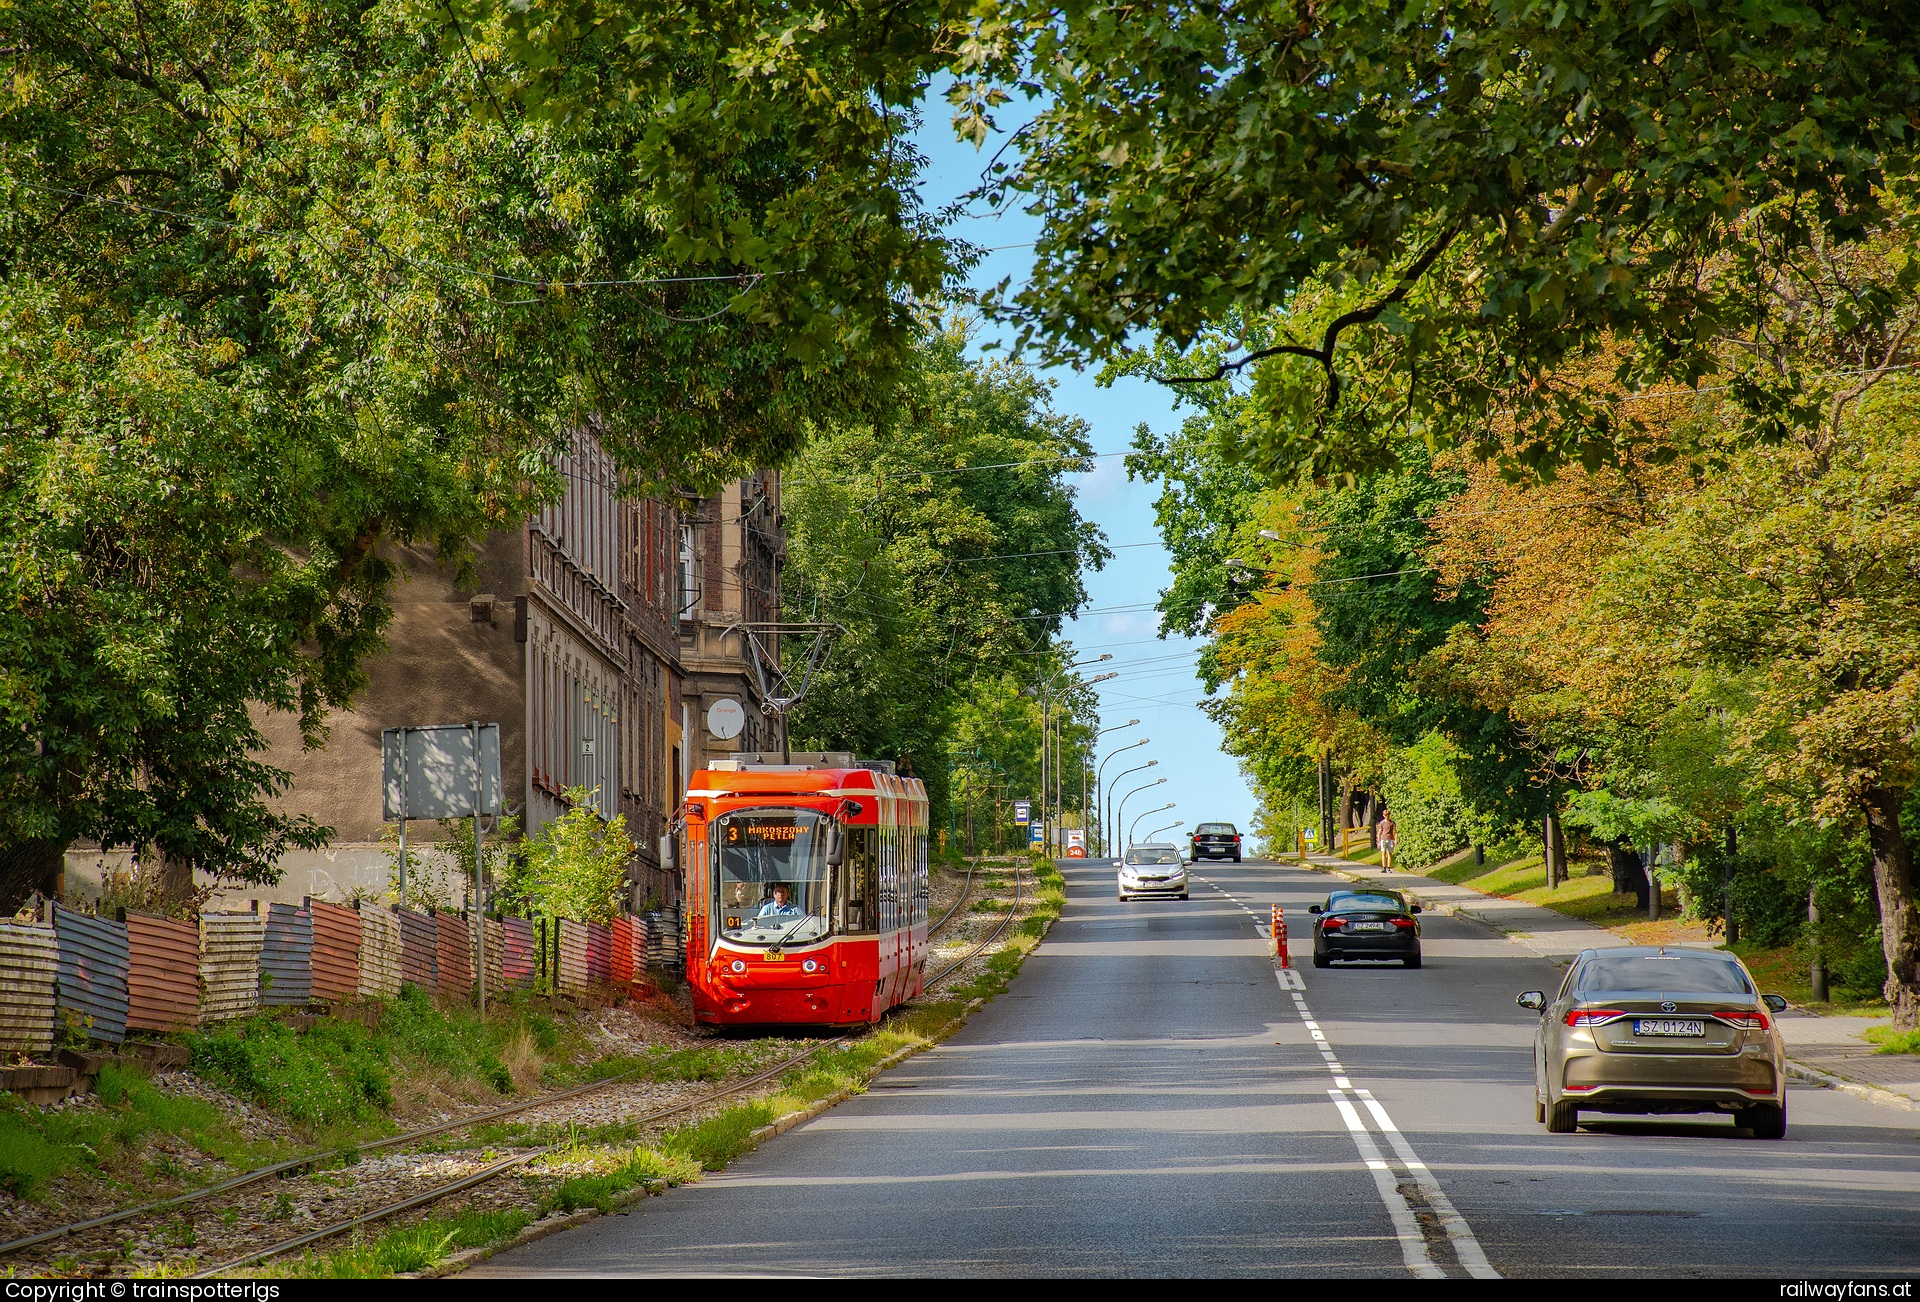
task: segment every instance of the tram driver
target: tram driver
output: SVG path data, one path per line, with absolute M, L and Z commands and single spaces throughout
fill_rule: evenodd
M 790 900 L 790 887 L 785 882 L 776 882 L 772 888 L 772 898 L 763 903 L 756 916 L 760 918 L 792 918 L 801 916 L 804 910 Z

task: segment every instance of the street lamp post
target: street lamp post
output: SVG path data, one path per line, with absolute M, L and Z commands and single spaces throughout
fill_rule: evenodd
M 1177 820 L 1174 822 L 1149 831 L 1145 836 L 1150 840 L 1162 832 L 1174 829 L 1184 825 L 1184 820 Z
M 1115 782 L 1106 786 L 1106 799 L 1103 803 L 1103 811 L 1112 806 L 1113 791 L 1124 777 L 1130 774 L 1140 772 L 1157 765 L 1158 760 L 1151 760 L 1143 764 L 1121 771 L 1116 775 Z M 1107 835 L 1103 817 L 1103 852 L 1111 852 L 1111 840 L 1118 839 L 1119 827 L 1116 819 L 1112 829 L 1113 835 L 1110 839 Z M 1149 739 L 1143 739 L 1135 745 L 1146 745 Z M 1134 747 L 1130 746 L 1114 753 L 1118 754 Z
M 1100 794 L 1104 791 L 1103 782 L 1104 765 L 1116 755 L 1126 750 L 1148 744 L 1151 739 L 1143 738 L 1124 747 L 1119 748 L 1100 761 L 1094 777 L 1094 794 Z M 1108 807 L 1104 797 L 1101 805 L 1102 821 L 1102 834 L 1099 844 L 1100 853 L 1107 853 L 1109 839 L 1106 834 L 1106 827 Z M 1095 742 L 1101 736 L 1108 732 L 1116 731 L 1138 725 L 1140 721 L 1136 718 L 1096 733 Z
M 1167 804 L 1144 811 L 1136 817 L 1128 827 L 1127 844 L 1130 847 L 1136 843 L 1133 836 L 1133 830 L 1141 820 L 1154 814 L 1164 812 L 1175 807 L 1177 802 L 1168 802 Z M 1165 778 L 1159 781 L 1164 782 Z
M 1021 689 L 1023 694 L 1040 699 L 1042 706 L 1038 790 L 1042 836 L 1048 853 L 1052 855 L 1052 823 L 1057 821 L 1058 809 L 1049 810 L 1049 730 L 1052 723 L 1051 695 L 1055 675 L 1112 659 L 1112 653 L 1104 653 L 1088 660 L 1068 665 L 1042 679 L 1039 685 Z M 1052 786 L 1058 787 L 1059 746 L 1056 738 L 1051 748 L 1055 776 Z M 1117 675 L 1109 673 L 1090 681 L 1098 682 Z
M 1124 807 L 1126 802 L 1133 795 L 1156 786 L 1165 784 L 1167 779 L 1162 777 L 1132 790 L 1122 797 L 1116 816 L 1115 830 L 1118 831 L 1121 824 L 1124 820 Z M 1127 844 L 1131 844 L 1130 835 Z M 1161 808 L 1169 808 L 1170 804 Z

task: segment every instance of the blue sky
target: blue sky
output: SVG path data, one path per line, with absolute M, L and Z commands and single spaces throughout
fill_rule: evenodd
M 1085 419 L 1098 460 L 1092 473 L 1076 477 L 1081 512 L 1104 530 L 1115 555 L 1104 570 L 1085 575 L 1090 600 L 1086 612 L 1065 631 L 1086 658 L 1109 652 L 1114 659 L 1083 671 L 1088 674 L 1117 669 L 1120 677 L 1099 685 L 1102 728 L 1141 721 L 1103 736 L 1100 756 L 1145 736 L 1150 743 L 1106 764 L 1107 780 L 1149 758 L 1159 763 L 1119 784 L 1116 796 L 1161 776 L 1166 783 L 1132 796 L 1125 809 L 1127 819 L 1170 801 L 1176 806 L 1163 815 L 1138 820 L 1137 836 L 1178 818 L 1186 825 L 1162 836 L 1179 836 L 1201 821 L 1228 820 L 1248 830 L 1255 802 L 1235 761 L 1220 750 L 1220 730 L 1194 705 L 1204 694 L 1192 668 L 1201 643 L 1187 638 L 1158 639 L 1158 613 L 1152 608 L 1171 579 L 1168 552 L 1160 545 L 1151 506 L 1159 485 L 1128 480 L 1122 457 L 1139 422 L 1165 433 L 1178 424 L 1169 390 L 1147 381 L 1127 378 L 1106 389 L 1096 385 L 1093 374 L 1056 366 L 1045 373 L 1056 383 L 1055 407 Z M 982 151 L 952 138 L 944 101 L 934 95 L 918 140 L 930 163 L 922 195 L 929 209 L 942 209 L 974 186 L 997 141 Z M 1018 210 L 997 215 L 977 204 L 955 233 L 977 246 L 995 249 L 974 272 L 973 283 L 982 288 L 1010 276 L 1016 286 L 1025 279 L 1039 222 Z M 979 342 L 997 337 L 993 327 L 985 326 Z

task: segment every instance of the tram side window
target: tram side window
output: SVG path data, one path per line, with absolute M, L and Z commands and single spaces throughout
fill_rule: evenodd
M 898 860 L 897 829 L 890 825 L 882 825 L 881 830 L 880 899 L 880 927 L 884 932 L 898 928 Z
M 914 921 L 916 925 L 927 923 L 930 911 L 929 834 L 923 826 L 914 830 Z
M 869 932 L 875 930 L 878 898 L 877 859 L 875 844 L 876 828 L 850 827 L 846 829 L 847 851 L 840 873 L 839 898 L 842 902 L 841 929 L 850 932 Z

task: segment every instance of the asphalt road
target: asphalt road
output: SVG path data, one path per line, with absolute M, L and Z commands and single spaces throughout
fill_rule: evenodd
M 1574 1135 L 1552 1136 L 1531 1118 L 1530 1013 L 1513 1005 L 1516 992 L 1557 982 L 1559 970 L 1473 922 L 1425 915 L 1423 969 L 1354 966 L 1277 975 L 1255 923 L 1277 899 L 1298 924 L 1331 884 L 1326 876 L 1267 863 L 1197 865 L 1192 900 L 1117 903 L 1110 868 L 1068 861 L 1069 907 L 1011 988 L 950 1041 L 880 1077 L 871 1091 L 768 1143 L 720 1175 L 501 1256 L 464 1276 L 685 1274 L 1579 1276 L 1855 1276 L 1920 1272 L 1920 1117 L 1813 1087 L 1792 1090 L 1787 1140 L 1755 1141 L 1724 1120 L 1603 1119 Z

